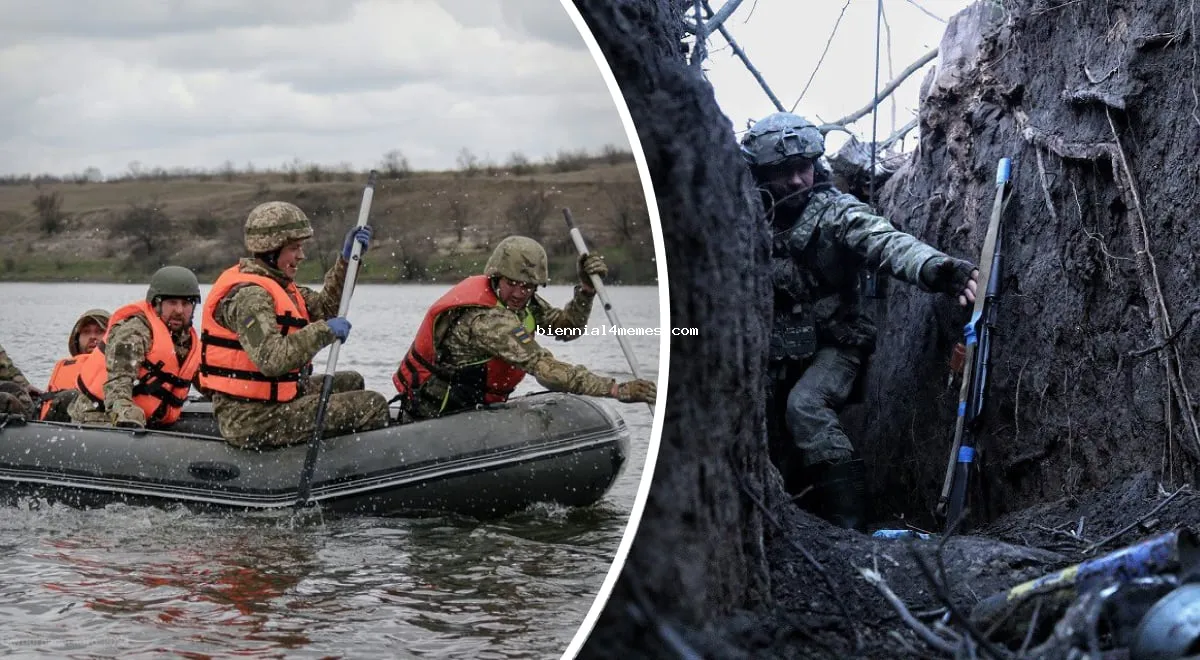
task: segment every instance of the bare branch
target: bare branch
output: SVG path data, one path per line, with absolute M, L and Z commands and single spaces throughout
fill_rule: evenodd
M 923 623 L 916 619 L 901 600 L 890 588 L 881 574 L 874 570 L 860 567 L 858 571 L 863 578 L 875 587 L 899 615 L 906 625 L 915 632 L 920 639 L 936 650 L 949 654 L 953 654 L 955 650 L 955 645 L 937 635 Z
M 809 78 L 796 101 L 791 108 L 793 112 L 803 98 L 821 66 L 833 39 L 836 34 L 841 21 L 847 8 L 851 0 L 847 0 L 843 6 L 838 18 L 827 40 L 822 53 Z
M 689 33 L 696 35 L 700 34 L 702 29 L 704 34 L 711 34 L 713 30 L 720 29 L 723 23 L 737 8 L 741 4 L 742 0 L 728 0 L 720 11 L 704 22 L 703 27 L 684 19 L 685 30 Z M 705 1 L 705 5 L 709 4 Z
M 907 2 L 915 7 L 928 16 L 944 24 L 947 24 L 947 21 L 932 13 L 928 10 L 913 0 L 906 0 Z
M 828 127 L 840 127 L 853 122 L 861 118 L 871 112 L 873 108 L 889 95 L 910 76 L 926 64 L 933 60 L 939 54 L 936 48 L 928 52 L 901 72 L 895 79 L 888 83 L 870 103 L 863 108 L 821 127 L 824 133 Z
M 758 82 L 778 110 L 782 112 L 784 109 L 780 101 L 767 84 L 765 80 L 758 70 L 751 63 L 746 54 L 739 46 L 727 29 L 722 25 L 718 24 L 717 29 L 722 36 L 730 46 L 736 55 L 741 59 L 743 63 Z M 708 14 L 712 15 L 712 10 L 707 0 L 704 0 L 704 6 Z M 708 24 L 713 24 L 711 18 Z

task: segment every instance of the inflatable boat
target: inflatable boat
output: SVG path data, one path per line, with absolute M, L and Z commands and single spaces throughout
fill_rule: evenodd
M 507 403 L 445 417 L 322 440 L 309 502 L 331 512 L 379 515 L 427 511 L 453 512 L 482 518 L 502 516 L 541 501 L 575 507 L 597 503 L 617 478 L 628 454 L 629 432 L 623 420 L 591 399 L 567 394 L 541 393 L 512 399 Z M 180 420 L 167 431 L 118 429 L 110 427 L 33 421 L 11 416 L 0 422 L 0 501 L 31 497 L 85 508 L 117 502 L 136 504 L 183 504 L 197 509 L 276 509 L 294 506 L 307 445 L 264 450 L 233 448 L 220 438 L 209 402 L 189 401 Z

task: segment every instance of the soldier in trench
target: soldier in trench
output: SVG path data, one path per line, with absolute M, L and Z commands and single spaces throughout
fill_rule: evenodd
M 772 235 L 774 313 L 769 355 L 771 452 L 789 493 L 803 496 L 797 501 L 805 509 L 841 527 L 865 530 L 865 487 L 863 462 L 838 417 L 846 404 L 859 401 L 867 360 L 875 348 L 876 327 L 863 310 L 858 273 L 866 267 L 929 291 L 956 296 L 961 306 L 974 303 L 978 273 L 973 263 L 947 255 L 896 228 L 855 197 L 837 190 L 820 158 L 824 153 L 824 136 L 814 124 L 794 114 L 779 111 L 759 121 L 741 138 L 741 150 L 758 186 Z

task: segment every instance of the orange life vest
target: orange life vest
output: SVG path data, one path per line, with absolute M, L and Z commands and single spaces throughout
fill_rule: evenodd
M 438 319 L 448 312 L 468 307 L 494 307 L 502 304 L 492 289 L 489 276 L 479 275 L 466 278 L 438 299 L 427 312 L 419 328 L 415 339 L 393 376 L 393 383 L 406 407 L 410 407 L 421 387 L 435 374 L 450 384 L 439 411 L 446 413 L 488 403 L 504 402 L 525 376 L 524 371 L 497 357 L 465 365 L 440 365 L 434 338 L 434 330 Z M 536 331 L 533 315 L 527 309 L 523 312 L 522 323 L 523 329 L 532 336 Z
M 235 265 L 222 273 L 212 287 L 203 306 L 201 325 L 201 337 L 200 386 L 230 396 L 253 401 L 287 402 L 298 397 L 302 369 L 297 369 L 278 377 L 269 377 L 262 373 L 242 347 L 236 333 L 220 325 L 215 318 L 217 306 L 237 285 L 254 284 L 266 290 L 272 297 L 279 331 L 284 335 L 308 325 L 310 321 L 308 310 L 301 294 L 294 282 L 288 284 L 286 289 L 272 278 L 243 272 Z
M 55 364 L 48 384 L 45 390 L 47 394 L 60 391 L 73 389 L 77 388 L 77 381 L 83 364 L 92 353 L 82 353 L 75 356 L 61 359 Z M 52 399 L 46 398 L 40 408 L 38 419 L 45 419 L 50 410 Z
M 199 340 L 194 329 L 189 328 L 192 343 L 188 354 L 181 365 L 177 355 L 170 331 L 147 301 L 139 301 L 120 308 L 112 316 L 104 338 L 82 364 L 76 383 L 81 393 L 94 401 L 103 404 L 103 389 L 108 377 L 105 353 L 110 332 L 120 322 L 134 316 L 142 316 L 151 327 L 151 346 L 139 365 L 137 380 L 132 390 L 132 402 L 144 411 L 146 420 L 164 426 L 174 423 L 179 417 L 199 364 L 200 352 Z

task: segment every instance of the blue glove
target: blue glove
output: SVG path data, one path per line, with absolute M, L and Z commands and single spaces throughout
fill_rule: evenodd
M 356 227 L 352 227 L 346 235 L 342 251 L 343 259 L 350 260 L 353 243 L 356 239 L 362 246 L 361 253 L 365 253 L 368 249 L 370 240 L 372 235 L 372 228 L 368 225 L 361 228 Z
M 345 317 L 334 317 L 326 321 L 327 324 L 334 333 L 338 340 L 344 343 L 347 339 L 351 329 L 351 324 Z

